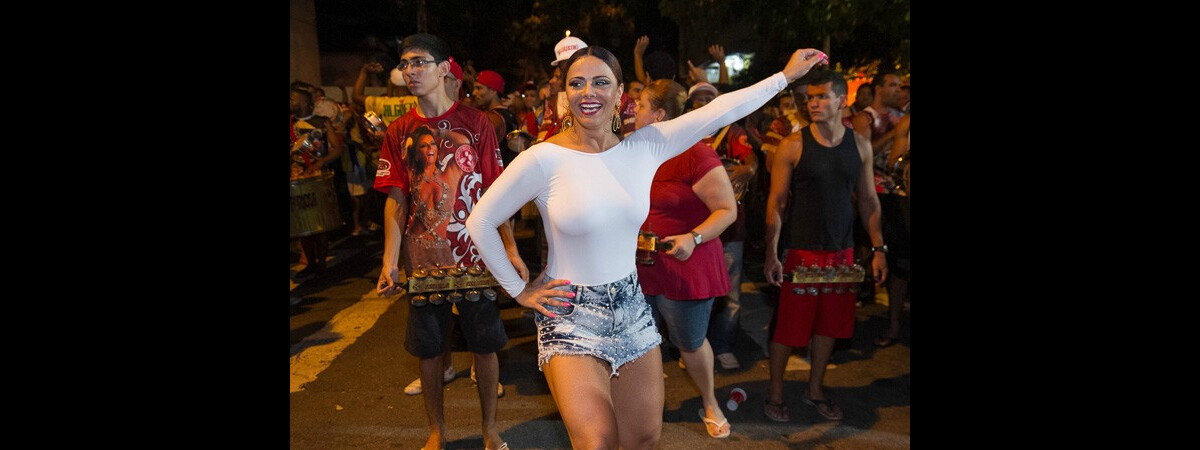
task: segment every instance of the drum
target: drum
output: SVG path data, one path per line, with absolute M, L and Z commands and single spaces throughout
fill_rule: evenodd
M 324 172 L 315 176 L 290 180 L 290 187 L 291 195 L 290 232 L 291 238 L 303 237 L 333 230 L 344 225 L 338 206 L 336 192 L 334 188 L 334 174 L 330 172 Z

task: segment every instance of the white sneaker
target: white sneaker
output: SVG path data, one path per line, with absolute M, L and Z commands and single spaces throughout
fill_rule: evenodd
M 503 384 L 498 382 L 497 385 L 497 398 L 504 397 L 505 391 Z M 476 373 L 475 375 L 474 366 L 472 366 L 470 377 L 473 383 L 477 384 Z
M 740 368 L 740 364 L 735 356 L 731 353 L 722 353 L 715 356 L 720 365 L 722 369 L 727 370 L 735 370 Z
M 404 393 L 408 395 L 418 395 L 423 392 L 420 378 L 419 377 L 404 388 Z M 457 374 L 453 366 L 451 366 L 445 370 L 443 380 L 444 383 L 448 383 L 453 380 L 454 380 Z

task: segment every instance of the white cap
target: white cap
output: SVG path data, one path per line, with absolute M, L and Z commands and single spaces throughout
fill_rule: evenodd
M 401 71 L 397 68 L 393 68 L 390 73 L 390 81 L 393 85 L 398 86 L 407 86 L 403 78 Z
M 568 36 L 559 41 L 554 48 L 556 59 L 550 63 L 552 66 L 556 66 L 556 64 L 569 58 L 576 50 L 588 47 L 586 43 L 579 38 Z
M 691 87 L 688 91 L 688 97 L 690 98 L 698 91 L 707 91 L 711 93 L 715 96 L 719 96 L 720 92 L 711 84 L 707 82 L 699 82 Z

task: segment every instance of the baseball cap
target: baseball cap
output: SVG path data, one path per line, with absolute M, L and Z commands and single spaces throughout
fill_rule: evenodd
M 450 64 L 450 68 L 451 74 L 455 79 L 459 80 L 463 80 L 463 70 L 453 57 L 447 57 Z
M 561 40 L 555 45 L 554 50 L 556 56 L 555 60 L 551 62 L 551 66 L 556 66 L 556 64 L 569 58 L 576 50 L 588 47 L 586 43 L 580 39 L 575 37 L 567 36 Z
M 502 77 L 496 72 L 489 70 L 485 70 L 478 73 L 476 80 L 477 82 L 486 86 L 501 95 L 504 93 L 504 87 L 505 83 Z
M 720 95 L 719 91 L 711 84 L 706 82 L 701 82 L 692 86 L 688 91 L 688 98 L 692 97 L 695 93 L 701 90 L 711 92 L 715 96 Z

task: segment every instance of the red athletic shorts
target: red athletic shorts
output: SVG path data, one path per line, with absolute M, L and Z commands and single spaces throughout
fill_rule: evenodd
M 840 261 L 848 265 L 853 264 L 853 248 L 834 251 L 787 250 L 783 264 L 784 280 L 781 286 L 780 300 L 772 320 L 772 341 L 792 347 L 806 347 L 813 334 L 836 338 L 849 338 L 853 336 L 857 295 L 848 289 L 852 283 L 832 284 L 793 284 L 790 279 L 793 268 L 799 265 L 810 266 L 815 263 L 821 267 L 836 266 Z M 826 288 L 835 288 L 840 286 L 843 293 L 823 292 Z M 803 288 L 804 294 L 794 293 L 795 288 Z M 812 296 L 810 287 L 816 287 L 817 294 Z

